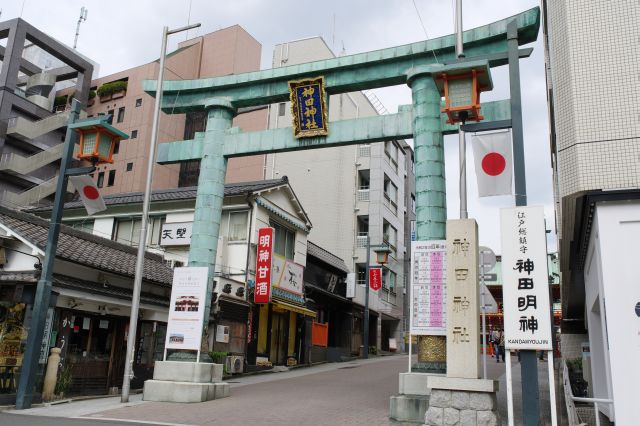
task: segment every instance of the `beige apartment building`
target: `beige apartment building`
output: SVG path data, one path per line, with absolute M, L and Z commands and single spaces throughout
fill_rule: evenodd
M 121 141 L 113 157 L 113 164 L 100 165 L 94 174 L 94 179 L 104 195 L 127 192 L 144 191 L 155 99 L 142 91 L 142 81 L 158 79 L 159 60 L 93 80 L 90 89 L 98 93 L 88 101 L 87 111 L 88 117 L 111 113 L 114 126 L 130 135 L 129 140 Z M 168 54 L 165 63 L 165 80 L 204 78 L 260 70 L 261 44 L 239 25 L 230 27 L 187 40 L 179 44 L 176 50 Z M 171 115 L 161 113 L 158 137 L 158 143 L 192 139 L 195 132 L 205 130 L 206 117 L 205 113 L 194 113 Z M 155 165 L 152 189 L 164 189 L 196 185 L 199 167 L 199 161 L 170 165 Z M 230 160 L 227 181 L 232 182 L 263 179 L 263 156 L 234 159 Z M 261 130 L 267 128 L 267 108 L 258 108 L 239 114 L 233 124 L 245 131 Z M 127 85 L 122 91 L 123 83 L 116 83 L 116 91 L 99 89 L 116 82 L 123 82 Z

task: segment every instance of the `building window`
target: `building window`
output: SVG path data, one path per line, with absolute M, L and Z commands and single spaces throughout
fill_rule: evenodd
M 288 229 L 276 222 L 271 222 L 270 225 L 275 229 L 274 238 L 275 236 L 274 249 L 274 253 L 278 254 L 285 257 L 285 258 L 293 260 L 295 253 L 295 232 Z
M 383 288 L 388 290 L 393 293 L 395 293 L 397 277 L 395 273 L 389 269 L 385 269 L 384 277 L 383 282 Z
M 104 183 L 104 172 L 100 172 L 99 171 L 96 185 L 98 188 L 102 188 Z
M 385 174 L 384 183 L 384 189 L 385 203 L 390 210 L 395 213 L 397 212 L 397 199 L 398 195 L 397 192 L 397 188 L 390 179 Z
M 141 219 L 117 219 L 115 227 L 115 231 L 112 239 L 120 243 L 128 245 L 137 246 L 140 238 L 141 223 Z M 153 218 L 149 218 L 147 237 L 147 241 L 149 245 L 159 245 L 160 241 L 162 227 L 165 222 L 165 217 L 157 217 Z
M 285 114 L 285 103 L 279 103 L 278 108 L 278 115 L 280 116 L 284 116 Z
M 116 173 L 116 170 L 110 170 L 108 175 L 108 179 L 107 186 L 109 186 L 109 187 L 114 185 Z
M 139 99 L 136 99 L 135 103 L 135 107 L 139 107 L 142 106 L 142 98 L 137 98 Z
M 180 167 L 178 187 L 188 187 L 197 186 L 198 182 L 200 167 L 200 160 L 192 160 L 188 161 L 180 162 Z
M 74 229 L 89 233 L 92 233 L 94 224 L 94 220 L 80 220 L 82 221 L 78 221 L 67 223 L 66 224 Z
M 411 196 L 411 210 L 415 215 L 416 211 L 416 202 L 415 197 L 412 193 Z
M 113 122 L 114 110 L 112 109 L 113 110 L 108 110 L 107 113 L 109 116 L 108 121 L 107 119 L 108 124 L 113 124 Z
M 138 134 L 138 130 L 132 130 L 131 135 L 131 137 L 129 138 L 133 139 L 137 138 Z
M 131 162 L 129 163 L 127 163 L 126 168 L 127 173 L 128 171 L 132 171 L 133 167 L 133 163 Z
M 388 222 L 385 219 L 383 222 L 383 241 L 391 246 L 394 251 L 397 246 L 397 230 Z
M 246 241 L 247 237 L 248 212 L 244 211 L 240 212 L 230 212 L 229 215 L 228 240 L 231 241 Z
M 115 143 L 114 148 L 113 155 L 114 153 L 114 155 L 119 153 L 119 147 L 120 143 L 119 141 Z
M 124 119 L 125 109 L 125 107 L 122 107 L 118 109 L 117 122 L 118 123 L 122 123 Z

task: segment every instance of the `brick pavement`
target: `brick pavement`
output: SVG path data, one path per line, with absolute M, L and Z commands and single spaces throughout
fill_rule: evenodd
M 282 373 L 276 374 L 268 381 L 232 387 L 231 397 L 197 404 L 166 403 L 150 402 L 139 405 L 101 412 L 87 417 L 131 420 L 198 425 L 388 425 L 389 396 L 398 392 L 398 374 L 407 368 L 407 356 L 392 356 L 363 362 L 336 364 L 332 370 L 282 379 L 278 378 Z M 313 369 L 303 373 L 312 373 Z

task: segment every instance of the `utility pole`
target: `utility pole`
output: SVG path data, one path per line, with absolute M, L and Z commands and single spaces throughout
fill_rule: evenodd
M 148 221 L 153 173 L 153 167 L 155 163 L 156 149 L 161 105 L 163 92 L 164 68 L 168 35 L 199 27 L 202 24 L 198 23 L 170 31 L 167 26 L 163 27 L 161 50 L 157 84 L 158 90 L 155 100 L 154 115 L 151 137 L 148 155 L 148 165 L 146 183 L 143 201 L 143 209 L 135 272 L 127 345 L 121 398 L 121 402 L 125 403 L 129 401 L 130 382 L 133 377 L 133 365 L 137 326 L 139 311 L 140 296 L 144 267 Z
M 77 24 L 74 42 L 73 47 L 73 49 L 76 49 L 79 34 L 80 26 L 82 22 L 87 20 L 88 10 L 88 9 L 83 6 L 81 9 L 79 18 Z
M 462 129 L 462 127 L 465 123 L 466 116 L 465 118 L 461 112 L 460 116 L 462 119 L 461 125 L 459 127 L 459 182 L 460 218 L 463 219 L 468 219 L 467 202 L 467 190 L 466 167 L 466 144 L 465 133 Z M 457 58 L 464 58 L 463 43 L 463 30 L 462 7 L 462 0 L 456 0 L 455 15 L 455 31 L 456 41 L 455 46 Z

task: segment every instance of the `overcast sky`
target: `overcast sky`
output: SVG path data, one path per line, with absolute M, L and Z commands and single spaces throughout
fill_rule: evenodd
M 320 2 L 301 0 L 233 0 L 229 1 L 189 0 L 78 1 L 66 0 L 13 0 L 3 2 L 1 20 L 21 17 L 44 32 L 69 45 L 73 44 L 77 20 L 82 6 L 88 7 L 88 20 L 81 25 L 78 51 L 100 64 L 100 76 L 106 75 L 152 61 L 159 56 L 162 29 L 164 25 L 174 28 L 197 22 L 203 26 L 189 33 L 189 38 L 236 24 L 241 25 L 262 44 L 262 69 L 270 68 L 274 44 L 312 36 L 322 36 L 337 54 L 344 48 L 347 55 L 420 41 L 427 38 L 416 12 L 417 7 L 429 37 L 433 38 L 453 33 L 453 0 L 327 0 Z M 542 38 L 540 33 L 532 57 L 521 61 L 521 74 L 528 201 L 529 205 L 544 205 L 548 227 L 554 230 L 548 240 L 550 252 L 556 249 L 553 204 Z M 468 216 L 478 219 L 481 243 L 500 253 L 499 219 L 498 208 L 515 205 L 512 196 L 478 199 L 471 148 L 468 141 Z M 539 0 L 464 0 L 463 5 L 464 28 L 468 29 L 502 19 L 539 5 Z M 459 218 L 458 185 L 458 152 L 457 135 L 445 138 L 448 218 Z M 408 87 L 394 87 L 375 91 L 390 112 L 397 112 L 397 106 L 412 102 Z M 483 95 L 483 101 L 509 98 L 506 67 L 491 70 L 495 87 L 493 92 Z M 171 36 L 168 49 L 175 48 L 177 42 L 185 39 L 185 33 Z

